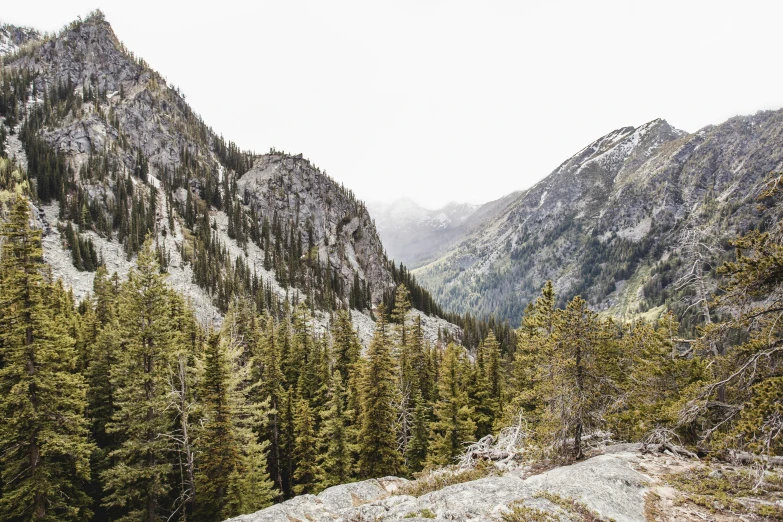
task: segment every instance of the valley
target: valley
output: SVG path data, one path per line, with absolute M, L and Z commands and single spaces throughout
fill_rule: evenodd
M 212 129 L 165 77 L 124 45 L 100 10 L 51 34 L 5 24 L 0 30 L 0 520 L 151 522 L 440 520 L 535 521 L 782 520 L 783 396 L 783 173 L 783 110 L 761 111 L 688 133 L 662 119 L 614 130 L 579 150 L 538 183 L 482 205 L 453 203 L 431 211 L 409 199 L 368 204 L 302 153 L 244 150 Z

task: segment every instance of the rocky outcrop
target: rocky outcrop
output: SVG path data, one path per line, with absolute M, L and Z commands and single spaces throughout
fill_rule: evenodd
M 257 159 L 252 169 L 243 175 L 237 182 L 238 193 L 243 195 L 246 203 L 255 203 L 264 216 L 275 216 L 284 223 L 290 223 L 296 228 L 306 244 L 312 244 L 318 251 L 318 257 L 321 263 L 342 276 L 348 285 L 353 285 L 354 274 L 358 274 L 360 279 L 369 282 L 374 302 L 378 302 L 386 290 L 393 287 L 393 280 L 387 268 L 382 245 L 369 214 L 361 201 L 302 157 L 271 153 Z
M 530 477 L 529 472 L 522 469 L 450 486 L 416 497 L 399 494 L 399 488 L 405 484 L 405 480 L 389 478 L 342 485 L 330 488 L 317 495 L 304 495 L 249 515 L 233 518 L 231 522 L 289 522 L 293 520 L 307 520 L 311 522 L 369 520 L 385 522 L 427 518 L 444 521 L 490 520 L 497 521 L 514 506 L 522 505 L 553 513 L 565 513 L 554 501 L 558 499 L 579 501 L 605 519 L 613 519 L 619 522 L 645 522 L 645 496 L 650 490 L 652 478 L 635 468 L 656 457 L 646 457 L 639 454 L 637 445 L 620 445 L 603 454 L 569 466 L 556 468 Z

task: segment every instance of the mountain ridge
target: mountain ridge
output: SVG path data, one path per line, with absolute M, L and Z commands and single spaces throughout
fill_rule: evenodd
M 598 138 L 559 165 L 551 174 L 513 199 L 499 214 L 462 238 L 450 251 L 413 272 L 445 306 L 459 312 L 469 311 L 479 315 L 496 313 L 501 318 L 516 320 L 547 279 L 553 280 L 563 300 L 567 296 L 581 294 L 595 308 L 627 319 L 653 310 L 658 315 L 665 309 L 679 309 L 681 293 L 671 285 L 683 275 L 683 257 L 677 247 L 679 235 L 687 228 L 695 228 L 715 237 L 722 251 L 713 261 L 715 266 L 732 255 L 725 241 L 772 218 L 773 208 L 757 214 L 750 203 L 758 194 L 766 176 L 783 165 L 783 152 L 776 141 L 783 133 L 783 111 L 761 111 L 752 116 L 740 116 L 690 134 L 674 128 L 661 118 L 637 127 L 623 127 Z
M 100 246 L 98 254 L 123 276 L 147 229 L 170 264 L 166 268 L 175 287 L 194 302 L 200 317 L 218 322 L 232 295 L 259 278 L 265 307 L 288 298 L 315 300 L 326 313 L 342 305 L 369 312 L 371 306 L 389 297 L 396 285 L 393 271 L 364 204 L 301 156 L 272 150 L 266 156 L 242 150 L 216 133 L 192 110 L 180 93 L 144 61 L 125 48 L 100 12 L 68 25 L 58 35 L 41 37 L 39 33 L 15 46 L 3 59 L 3 71 L 27 84 L 25 96 L 11 88 L 5 94 L 14 105 L 2 121 L 9 130 L 8 149 L 27 170 L 30 146 L 49 147 L 62 159 L 63 173 L 52 180 L 33 179 L 43 205 L 37 211 L 52 236 L 45 240 L 45 256 L 81 299 L 91 291 L 92 272 L 71 267 L 63 229 L 73 220 L 79 236 Z M 251 185 L 255 166 L 274 162 L 287 165 L 269 184 Z M 440 328 L 460 330 L 440 319 L 424 315 L 428 337 L 436 337 Z M 139 204 L 154 214 L 137 226 L 131 222 L 134 212 L 122 209 Z M 295 189 L 290 198 L 277 199 L 274 191 Z M 433 309 L 419 291 L 419 306 Z M 366 331 L 367 321 L 362 320 L 354 326 Z M 4 26 L 9 38 L 15 34 L 12 26 Z M 361 337 L 368 342 L 371 330 Z M 330 280 L 325 291 L 321 282 Z M 205 228 L 211 222 L 213 233 Z

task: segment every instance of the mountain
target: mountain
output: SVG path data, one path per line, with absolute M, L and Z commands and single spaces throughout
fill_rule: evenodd
M 770 173 L 780 170 L 783 163 L 783 111 L 764 111 L 751 116 L 737 117 L 691 134 L 678 130 L 660 118 L 638 127 L 623 127 L 596 140 L 568 159 L 537 185 L 514 196 L 499 213 L 466 235 L 438 259 L 413 272 L 448 309 L 495 315 L 516 322 L 547 279 L 554 282 L 562 305 L 569 296 L 580 294 L 595 308 L 623 318 L 645 313 L 652 318 L 668 308 L 682 313 L 684 323 L 696 322 L 696 310 L 688 305 L 694 290 L 676 284 L 693 265 L 694 248 L 685 248 L 684 237 L 689 232 L 705 239 L 701 244 L 706 279 L 711 282 L 710 269 L 734 255 L 727 241 L 752 228 L 765 229 L 780 212 L 776 207 L 759 207 L 754 203 Z
M 401 262 L 410 267 L 416 267 L 436 258 L 469 224 L 479 205 L 452 202 L 437 210 L 425 209 L 409 199 L 404 198 L 391 203 L 370 203 L 368 206 L 389 257 Z
M 437 210 L 425 209 L 409 199 L 403 198 L 390 204 L 377 202 L 368 204 L 370 211 L 389 257 L 404 263 L 407 267 L 416 268 L 435 260 L 448 251 L 454 244 L 484 223 L 491 220 L 520 194 L 517 191 L 502 198 L 480 205 L 452 202 Z
M 364 203 L 303 157 L 271 149 L 267 155 L 244 151 L 212 130 L 188 105 L 181 94 L 143 60 L 125 48 L 99 11 L 66 27 L 56 36 L 41 38 L 37 32 L 4 25 L 0 34 L 4 54 L 1 114 L 7 137 L 3 146 L 31 175 L 44 237 L 44 258 L 80 299 L 91 293 L 95 267 L 101 262 L 124 278 L 146 236 L 153 237 L 169 275 L 169 283 L 191 300 L 203 321 L 219 322 L 234 296 L 251 295 L 260 309 L 279 309 L 285 299 L 310 301 L 326 323 L 329 312 L 343 305 L 365 312 L 389 296 L 405 275 L 392 268 Z M 441 328 L 458 329 L 442 320 L 424 314 L 425 329 L 433 339 Z M 428 313 L 436 308 L 421 289 L 411 288 L 417 306 Z M 366 325 L 369 319 L 355 318 L 356 326 Z

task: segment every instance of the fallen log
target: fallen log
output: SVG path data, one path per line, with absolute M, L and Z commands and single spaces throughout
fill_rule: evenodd
M 727 460 L 738 463 L 739 464 L 748 465 L 756 463 L 763 463 L 770 467 L 783 467 L 783 457 L 779 456 L 769 456 L 753 454 L 749 452 L 729 451 Z

